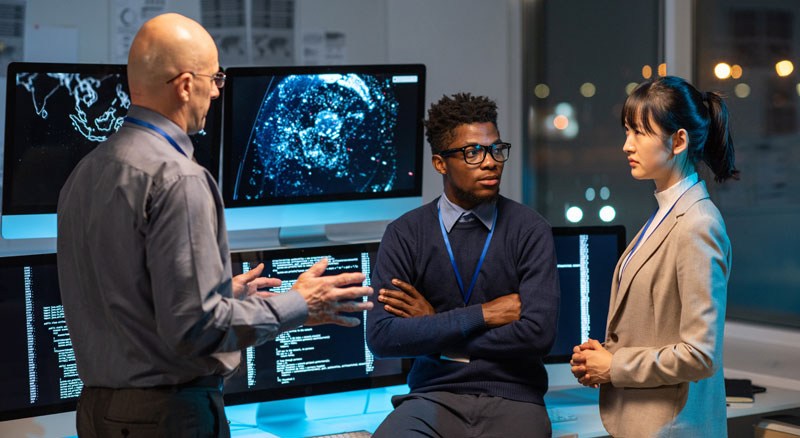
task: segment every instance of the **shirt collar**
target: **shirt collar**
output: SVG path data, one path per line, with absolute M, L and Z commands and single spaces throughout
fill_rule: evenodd
M 698 174 L 695 172 L 663 191 L 654 193 L 660 209 L 668 208 L 672 206 L 683 193 L 698 182 Z
M 439 198 L 438 206 L 444 226 L 448 233 L 459 219 L 467 213 L 473 213 L 487 229 L 491 229 L 494 218 L 495 208 L 497 203 L 496 199 L 489 202 L 482 203 L 470 210 L 466 210 L 449 200 L 444 192 Z
M 189 136 L 180 127 L 170 120 L 162 115 L 154 111 L 144 107 L 135 105 L 131 105 L 127 113 L 127 116 L 152 124 L 164 130 L 180 147 L 189 159 L 193 158 L 194 146 Z M 162 135 L 156 134 L 160 137 Z

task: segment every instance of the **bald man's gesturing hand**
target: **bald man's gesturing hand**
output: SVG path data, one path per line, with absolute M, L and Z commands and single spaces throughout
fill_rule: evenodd
M 372 303 L 359 300 L 355 300 L 372 294 L 372 287 L 353 286 L 345 287 L 349 285 L 360 284 L 364 281 L 365 277 L 363 273 L 344 273 L 332 276 L 322 276 L 328 264 L 328 259 L 324 258 L 315 264 L 305 272 L 299 276 L 292 289 L 297 290 L 305 300 L 308 306 L 308 319 L 304 325 L 311 326 L 331 323 L 346 326 L 356 326 L 361 322 L 358 318 L 341 315 L 340 312 L 359 312 L 372 309 Z

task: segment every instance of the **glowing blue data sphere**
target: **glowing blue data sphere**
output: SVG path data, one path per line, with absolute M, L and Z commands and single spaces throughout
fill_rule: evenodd
M 616 215 L 615 209 L 611 205 L 607 205 L 600 208 L 599 215 L 600 219 L 604 222 L 609 222 L 613 221 Z
M 391 190 L 397 179 L 397 145 L 393 144 L 397 119 L 398 101 L 388 79 L 379 81 L 375 76 L 361 74 L 290 75 L 266 91 L 250 133 L 247 149 L 237 176 L 234 198 L 249 199 L 319 195 L 335 192 L 381 192 Z
M 576 206 L 573 206 L 566 210 L 566 217 L 568 221 L 573 223 L 577 223 L 581 221 L 583 217 L 583 210 Z

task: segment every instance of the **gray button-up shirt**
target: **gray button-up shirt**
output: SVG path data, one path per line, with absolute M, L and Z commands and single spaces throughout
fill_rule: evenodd
M 156 126 L 167 134 L 126 121 L 116 133 L 85 157 L 76 167 L 60 192 L 58 207 L 58 269 L 62 301 L 80 376 L 85 385 L 115 388 L 178 384 L 200 376 L 228 373 L 239 364 L 241 348 L 266 342 L 284 331 L 301 325 L 307 317 L 307 306 L 298 292 L 292 291 L 267 299 L 252 297 L 239 300 L 232 297 L 232 278 L 222 198 L 210 173 L 191 160 L 193 147 L 188 135 L 167 118 L 142 107 L 131 106 L 128 116 Z M 174 148 L 166 137 L 172 138 L 186 155 Z
M 443 224 L 448 233 L 452 230 L 452 227 L 470 213 L 476 216 L 487 229 L 491 230 L 494 219 L 495 211 L 497 203 L 496 199 L 489 202 L 482 203 L 470 210 L 465 210 L 450 200 L 444 192 L 439 199 L 438 206 Z

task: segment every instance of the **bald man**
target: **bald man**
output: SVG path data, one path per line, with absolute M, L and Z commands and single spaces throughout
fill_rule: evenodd
M 304 325 L 331 323 L 352 326 L 360 322 L 339 312 L 361 312 L 372 304 L 354 300 L 373 293 L 369 287 L 345 287 L 365 280 L 360 272 L 321 277 L 327 262 L 323 260 L 301 275 L 290 292 L 272 296 L 258 290 L 279 285 L 280 281 L 260 277 L 263 265 L 232 279 L 222 200 L 212 175 L 192 160 L 193 147 L 188 135 L 203 128 L 210 101 L 218 97 L 226 76 L 220 72 L 214 40 L 197 22 L 177 14 L 163 14 L 145 23 L 136 35 L 129 52 L 128 75 L 132 105 L 119 131 L 85 157 L 76 167 L 60 192 L 58 208 L 58 261 L 60 289 L 79 374 L 84 384 L 78 404 L 77 426 L 80 437 L 183 437 L 226 437 L 230 435 L 222 403 L 221 379 L 239 365 L 241 349 L 273 339 L 281 332 Z

